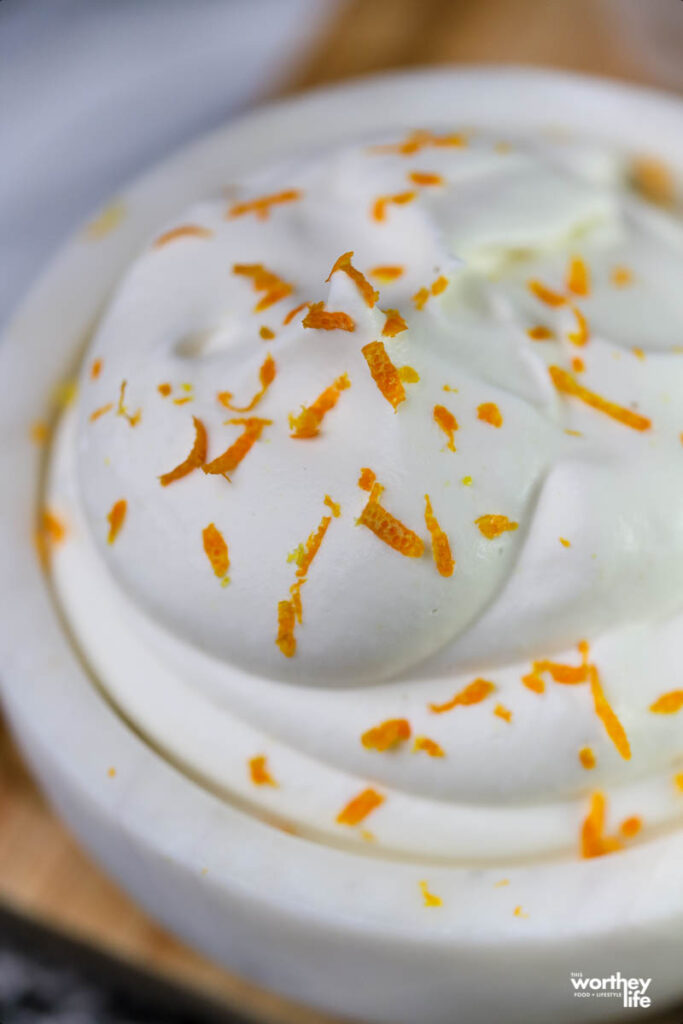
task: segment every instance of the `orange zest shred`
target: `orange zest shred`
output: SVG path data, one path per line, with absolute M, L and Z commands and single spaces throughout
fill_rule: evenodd
M 448 439 L 446 447 L 455 453 L 456 450 L 454 439 L 454 434 L 459 428 L 458 423 L 454 415 L 444 405 L 436 404 L 433 410 L 433 420 L 446 435 Z
M 443 135 L 438 135 L 428 130 L 418 129 L 409 133 L 405 140 L 398 143 L 373 146 L 370 152 L 379 153 L 393 153 L 404 156 L 412 155 L 428 147 L 442 148 L 451 147 L 463 147 L 468 143 L 465 136 L 459 133 L 447 133 Z
M 404 383 L 417 383 L 420 379 L 418 372 L 412 367 L 408 365 L 398 367 L 398 373 L 400 380 Z
M 251 200 L 235 203 L 230 207 L 226 216 L 228 218 L 236 217 L 254 213 L 258 219 L 264 220 L 268 218 L 273 206 L 300 200 L 301 196 L 300 189 L 287 189 L 282 191 Z
M 683 708 L 683 690 L 673 690 L 662 695 L 649 707 L 651 712 L 659 714 L 675 714 Z
M 579 750 L 578 757 L 583 768 L 587 770 L 591 770 L 595 768 L 596 762 L 596 758 L 593 750 L 589 747 L 584 747 Z
M 259 334 L 262 340 L 267 341 L 274 339 L 276 335 L 274 331 L 269 327 L 264 325 L 259 328 Z
M 388 309 L 383 311 L 385 316 L 385 323 L 381 332 L 383 337 L 388 337 L 392 338 L 407 329 L 407 325 L 405 320 L 397 310 L 393 309 Z
M 310 406 L 303 406 L 298 414 L 290 414 L 289 421 L 291 437 L 299 439 L 309 439 L 319 435 L 320 427 L 326 414 L 335 406 L 342 392 L 351 386 L 348 377 L 345 373 L 320 394 Z
M 478 419 L 491 425 L 496 428 L 500 428 L 503 423 L 503 417 L 496 403 L 490 402 L 479 404 L 477 412 Z
M 162 397 L 167 397 L 172 393 L 172 388 L 170 383 L 165 382 L 158 385 L 157 389 L 159 393 Z
M 673 206 L 676 200 L 676 186 L 674 177 L 668 165 L 658 158 L 644 155 L 634 159 L 631 168 L 631 182 L 635 190 L 642 196 L 655 204 L 667 207 Z
M 579 357 L 573 357 L 571 362 L 572 364 L 572 368 L 575 373 L 581 373 L 585 371 L 585 364 L 583 360 Z
M 127 509 L 127 501 L 123 498 L 114 503 L 106 518 L 109 524 L 109 531 L 107 540 L 110 545 L 114 543 L 123 526 L 126 517 Z
M 338 271 L 344 272 L 354 283 L 357 287 L 365 303 L 371 308 L 375 305 L 379 297 L 379 292 L 373 289 L 372 286 L 365 276 L 353 266 L 351 261 L 354 254 L 352 250 L 341 255 L 334 264 L 325 282 L 329 282 L 333 274 Z
M 253 289 L 258 293 L 264 293 L 254 308 L 254 312 L 261 312 L 285 298 L 292 293 L 294 287 L 262 264 L 234 264 L 232 270 L 235 275 L 246 277 L 252 281 Z
M 494 683 L 482 678 L 477 678 L 457 693 L 448 701 L 442 704 L 429 703 L 428 708 L 435 713 L 442 713 L 447 712 L 459 706 L 471 706 L 482 702 L 494 692 L 496 688 Z
M 251 449 L 255 442 L 260 438 L 264 428 L 273 422 L 270 420 L 253 417 L 230 419 L 226 424 L 243 426 L 243 430 L 235 442 L 223 453 L 211 462 L 202 464 L 201 468 L 205 474 L 226 476 L 229 480 L 229 473 L 236 469 Z
M 325 495 L 324 503 L 330 510 L 334 518 L 338 518 L 341 513 L 341 505 L 337 502 L 332 499 L 329 495 Z
M 559 537 L 559 541 L 562 546 L 566 548 L 572 547 L 571 546 L 571 541 L 568 539 L 563 537 Z
M 295 635 L 295 627 L 297 619 L 297 609 L 293 600 L 283 600 L 278 602 L 278 630 L 276 638 L 276 644 L 284 656 L 290 658 L 295 655 L 297 642 Z
M 424 550 L 424 544 L 421 538 L 397 519 L 382 506 L 379 501 L 383 488 L 376 482 L 372 488 L 369 499 L 362 511 L 357 523 L 366 527 L 382 541 L 390 547 L 406 557 L 420 558 Z
M 384 343 L 380 341 L 373 341 L 362 347 L 362 353 L 366 361 L 373 379 L 384 397 L 395 410 L 406 399 L 406 393 L 398 371 L 386 351 Z
M 101 373 L 103 365 L 103 360 L 100 358 L 96 358 L 93 362 L 91 366 L 90 373 L 90 378 L 93 380 L 98 379 Z
M 451 577 L 454 570 L 455 562 L 452 555 L 448 536 L 441 528 L 433 512 L 429 495 L 425 493 L 425 522 L 431 537 L 433 557 L 437 570 L 442 577 Z
M 544 325 L 536 325 L 527 329 L 527 334 L 533 341 L 542 341 L 551 340 L 556 337 L 554 330 Z
M 568 339 L 575 345 L 581 347 L 585 346 L 590 338 L 590 330 L 585 316 L 581 310 L 575 305 L 571 305 L 571 309 L 577 323 L 577 329 L 568 333 Z
M 361 744 L 367 749 L 382 752 L 395 748 L 410 738 L 411 734 L 410 722 L 404 718 L 388 720 L 364 732 L 361 737 Z
M 589 296 L 591 289 L 590 274 L 587 265 L 581 257 L 577 256 L 573 256 L 570 260 L 566 277 L 566 286 L 568 290 L 579 296 L 584 297 Z
M 423 309 L 430 297 L 438 295 L 445 291 L 448 286 L 449 282 L 448 278 L 443 275 L 439 275 L 430 286 L 421 288 L 414 294 L 413 299 L 415 307 L 419 310 Z
M 448 278 L 443 275 L 441 275 L 434 281 L 430 287 L 431 294 L 435 297 L 445 291 L 449 283 Z
M 677 789 L 681 792 L 683 792 L 683 772 L 679 772 L 674 777 L 674 784 Z
M 325 309 L 325 305 L 323 301 L 310 304 L 308 313 L 302 322 L 302 327 L 320 329 L 329 331 L 337 329 L 351 332 L 355 331 L 355 321 L 347 313 L 340 311 L 329 311 Z
M 369 467 L 363 467 L 360 472 L 358 483 L 359 488 L 370 493 L 376 480 L 376 475 Z
M 186 476 L 196 469 L 204 466 L 208 448 L 208 441 L 206 429 L 202 421 L 193 416 L 193 422 L 195 430 L 195 439 L 191 450 L 186 459 L 173 469 L 159 477 L 161 485 L 165 486 Z
M 157 237 L 153 244 L 155 248 L 160 248 L 173 241 L 183 238 L 191 237 L 198 238 L 209 238 L 213 236 L 214 232 L 205 227 L 194 224 L 185 224 L 169 230 Z
M 519 905 L 514 908 L 513 914 L 515 917 L 528 919 L 529 914 L 524 911 L 522 906 Z
M 545 692 L 545 682 L 541 676 L 532 671 L 531 673 L 523 676 L 521 681 L 526 688 L 538 694 L 541 694 Z
M 566 297 L 560 293 L 554 291 L 536 279 L 533 279 L 528 282 L 528 288 L 531 293 L 542 302 L 551 307 L 558 307 L 566 304 Z
M 290 310 L 283 320 L 283 326 L 287 326 L 294 318 L 295 316 L 305 308 L 310 306 L 311 304 L 305 301 L 297 306 Z
M 499 537 L 502 533 L 514 531 L 518 530 L 518 523 L 509 520 L 506 515 L 488 514 L 475 519 L 475 523 L 480 531 L 487 539 L 491 540 Z
M 643 823 L 641 817 L 633 815 L 627 818 L 622 821 L 619 827 L 619 831 L 623 837 L 628 839 L 633 838 L 639 834 L 642 829 Z
M 89 418 L 89 422 L 94 422 L 107 413 L 111 411 L 114 407 L 113 403 L 110 402 L 96 409 L 90 414 Z
M 51 548 L 65 541 L 67 534 L 67 529 L 62 520 L 46 506 L 41 513 L 34 537 L 37 552 L 41 565 L 48 566 Z
M 619 753 L 624 760 L 630 760 L 631 756 L 630 745 L 625 730 L 612 708 L 603 690 L 598 671 L 595 665 L 589 665 L 589 679 L 596 713 L 601 720 L 609 737 Z
M 117 406 L 116 415 L 125 418 L 131 427 L 135 427 L 140 421 L 142 414 L 141 408 L 132 414 L 129 413 L 125 404 L 125 393 L 127 386 L 127 380 L 121 382 L 118 405 Z
M 268 770 L 266 755 L 257 755 L 249 760 L 248 764 L 251 781 L 256 785 L 260 786 L 265 785 L 276 787 L 277 783 Z
M 387 218 L 387 206 L 391 204 L 396 205 L 405 205 L 414 200 L 417 196 L 416 191 L 404 191 L 404 192 L 381 196 L 376 199 L 373 204 L 371 210 L 371 214 L 373 219 L 378 222 L 384 222 Z
M 256 391 L 249 403 L 245 406 L 239 407 L 231 404 L 232 393 L 227 391 L 219 393 L 217 397 L 220 403 L 226 408 L 232 411 L 243 413 L 252 411 L 265 395 L 268 389 L 274 380 L 276 375 L 276 363 L 269 353 L 264 361 L 259 370 L 260 389 Z
M 228 546 L 222 534 L 213 522 L 202 530 L 203 547 L 209 561 L 216 577 L 222 579 L 226 576 L 230 564 Z
M 622 843 L 615 837 L 605 835 L 606 798 L 603 793 L 596 791 L 591 796 L 589 811 L 582 824 L 580 839 L 580 849 L 582 858 L 592 858 L 602 856 L 620 849 Z
M 508 723 L 512 722 L 513 712 L 507 708 L 503 705 L 499 703 L 494 709 L 493 713 L 498 717 Z
M 626 408 L 606 399 L 584 387 L 567 371 L 557 366 L 549 366 L 549 372 L 553 383 L 559 392 L 575 397 L 589 406 L 605 414 L 631 428 L 640 431 L 648 430 L 652 422 L 647 418 Z
M 337 816 L 336 820 L 338 824 L 347 825 L 352 827 L 359 824 L 384 802 L 385 797 L 369 786 L 347 803 Z
M 404 268 L 399 265 L 378 265 L 369 270 L 369 274 L 384 283 L 390 283 L 400 278 L 404 273 Z
M 430 891 L 426 880 L 423 880 L 418 883 L 423 899 L 423 903 L 425 907 L 441 907 L 443 904 L 443 899 Z
M 440 174 L 431 172 L 411 171 L 407 176 L 410 183 L 420 187 L 440 186 L 444 184 L 444 177 Z
M 415 738 L 413 746 L 413 753 L 423 752 L 434 758 L 441 758 L 445 757 L 445 753 L 442 747 L 434 740 L 425 736 L 419 736 Z
M 610 275 L 610 280 L 613 286 L 619 288 L 625 287 L 631 284 L 633 280 L 633 272 L 627 267 L 619 265 L 613 268 Z
M 413 299 L 416 309 L 420 310 L 423 309 L 430 296 L 430 292 L 428 288 L 422 287 L 414 294 Z
M 331 521 L 331 516 L 324 516 L 321 521 L 316 531 L 310 534 L 306 542 L 304 553 L 298 565 L 296 572 L 296 576 L 300 578 L 306 576 L 317 553 Z

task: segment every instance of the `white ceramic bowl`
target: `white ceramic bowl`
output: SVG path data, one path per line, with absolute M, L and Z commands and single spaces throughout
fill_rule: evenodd
M 592 1020 L 615 1015 L 618 1005 L 613 999 L 573 999 L 569 972 L 651 977 L 655 1010 L 683 994 L 680 961 L 683 948 L 683 832 L 661 836 L 617 856 L 567 865 L 551 863 L 492 870 L 392 862 L 299 839 L 263 823 L 208 790 L 146 743 L 103 696 L 79 659 L 34 553 L 33 532 L 41 490 L 44 452 L 29 440 L 29 424 L 45 417 L 57 387 L 75 368 L 86 336 L 116 279 L 151 229 L 196 198 L 270 160 L 369 134 L 420 126 L 478 125 L 502 131 L 566 128 L 583 136 L 650 152 L 683 167 L 683 102 L 672 97 L 603 81 L 524 69 L 470 69 L 389 75 L 316 92 L 257 111 L 198 142 L 141 179 L 119 198 L 125 214 L 117 228 L 98 240 L 84 230 L 70 240 L 19 309 L 0 348 L 0 461 L 1 685 L 5 707 L 25 755 L 55 807 L 95 857 L 151 914 L 205 953 L 267 987 L 333 1013 L 366 1020 L 432 1024 Z M 423 878 L 448 887 L 454 911 L 441 916 L 405 899 L 405 892 Z M 493 881 L 505 874 L 511 889 L 494 890 Z M 512 915 L 516 903 L 530 911 L 525 919 Z

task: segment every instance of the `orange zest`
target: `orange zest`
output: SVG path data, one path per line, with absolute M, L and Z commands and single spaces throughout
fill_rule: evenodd
M 341 505 L 337 502 L 332 499 L 329 495 L 325 495 L 323 503 L 330 509 L 334 518 L 338 518 L 341 514 Z
M 119 399 L 116 412 L 117 415 L 125 418 L 131 427 L 135 427 L 140 421 L 142 415 L 141 408 L 132 414 L 129 413 L 125 404 L 125 394 L 127 385 L 127 381 L 123 380 L 120 387 Z
M 94 422 L 114 408 L 113 402 L 110 402 L 96 409 L 90 414 L 89 418 L 89 422 Z
M 413 746 L 413 752 L 424 752 L 429 756 L 435 758 L 441 758 L 445 757 L 445 753 L 442 747 L 434 740 L 425 736 L 419 736 L 415 738 Z
M 220 579 L 226 577 L 230 564 L 228 546 L 222 534 L 212 522 L 202 530 L 203 547 L 215 575 Z
M 609 737 L 619 753 L 624 760 L 630 760 L 631 756 L 630 745 L 625 730 L 612 708 L 602 688 L 599 674 L 595 665 L 589 665 L 589 679 L 596 713 L 601 720 Z
M 590 770 L 594 769 L 597 762 L 593 750 L 589 747 L 584 747 L 579 750 L 578 757 L 583 769 Z
M 96 358 L 93 362 L 91 366 L 90 373 L 90 378 L 94 380 L 98 379 L 101 373 L 103 365 L 103 360 L 100 358 Z
M 213 237 L 214 232 L 205 227 L 194 224 L 185 224 L 169 230 L 157 237 L 153 244 L 154 248 L 160 248 L 175 240 L 191 237 L 198 238 L 208 238 Z
M 261 312 L 285 298 L 293 292 L 293 286 L 268 269 L 262 264 L 233 264 L 233 274 L 251 279 L 254 290 L 258 293 L 264 293 L 254 308 L 254 312 Z
M 568 290 L 579 296 L 584 297 L 589 296 L 591 289 L 590 274 L 587 266 L 581 257 L 575 256 L 571 258 L 567 271 L 566 280 L 566 286 Z
M 378 153 L 393 153 L 404 156 L 412 155 L 428 147 L 442 148 L 453 147 L 463 147 L 468 143 L 465 136 L 459 133 L 447 133 L 443 135 L 438 135 L 428 130 L 418 129 L 409 133 L 405 140 L 394 144 L 384 144 L 372 147 L 371 152 Z
M 254 444 L 260 437 L 264 428 L 273 422 L 270 420 L 253 417 L 232 419 L 226 423 L 243 426 L 243 432 L 231 446 L 220 456 L 208 463 L 203 463 L 201 467 L 204 474 L 223 475 L 229 479 L 229 473 L 236 469 L 251 449 Z
M 259 370 L 260 389 L 255 393 L 250 401 L 246 406 L 240 407 L 231 405 L 232 393 L 227 391 L 219 393 L 217 397 L 220 403 L 229 410 L 242 413 L 249 412 L 254 409 L 264 396 L 275 378 L 276 374 L 276 363 L 269 353 L 264 361 Z
M 475 523 L 480 531 L 487 539 L 491 540 L 496 538 L 505 532 L 517 531 L 518 527 L 518 523 L 509 520 L 506 515 L 488 514 L 475 519 Z
M 629 268 L 621 265 L 618 265 L 613 268 L 610 275 L 610 280 L 613 286 L 619 288 L 625 287 L 631 284 L 633 280 L 633 273 Z
M 494 709 L 493 713 L 498 717 L 508 723 L 512 722 L 513 712 L 507 708 L 503 705 L 499 703 Z
M 444 405 L 436 404 L 433 410 L 433 420 L 446 435 L 448 439 L 447 444 L 447 448 L 454 452 L 456 451 L 454 440 L 454 434 L 459 428 L 458 422 L 453 414 Z
M 226 216 L 229 218 L 241 216 L 252 213 L 256 215 L 258 219 L 264 220 L 268 218 L 271 210 L 274 206 L 296 201 L 302 197 L 299 189 L 288 189 L 280 192 L 251 200 L 236 203 L 231 206 Z
M 404 205 L 413 201 L 417 196 L 416 191 L 404 191 L 404 192 L 388 195 L 378 197 L 374 202 L 371 209 L 371 214 L 373 219 L 378 222 L 384 222 L 387 218 L 387 206 L 391 204 L 396 205 Z
M 437 570 L 442 577 L 451 577 L 454 570 L 455 562 L 452 555 L 448 536 L 441 528 L 433 512 L 429 495 L 425 493 L 425 522 L 431 537 L 433 557 Z
M 457 693 L 448 701 L 442 704 L 429 703 L 428 708 L 435 713 L 444 713 L 461 706 L 471 706 L 480 703 L 490 696 L 496 689 L 495 684 L 482 678 L 477 678 Z
M 272 329 L 265 325 L 262 325 L 259 330 L 259 334 L 262 340 L 267 341 L 271 340 L 275 338 L 275 333 Z
M 370 468 L 365 467 L 361 469 L 358 481 L 358 486 L 363 490 L 369 492 L 371 491 L 376 480 L 376 475 Z
M 337 816 L 336 820 L 338 824 L 355 826 L 363 821 L 377 808 L 384 802 L 385 797 L 372 788 L 368 787 L 347 803 Z
M 63 543 L 67 535 L 67 529 L 62 520 L 52 511 L 46 507 L 42 510 L 37 528 L 35 532 L 35 543 L 39 559 L 42 565 L 46 567 L 49 561 L 50 550 L 54 546 Z
M 605 414 L 631 428 L 640 431 L 648 430 L 651 426 L 651 420 L 626 408 L 606 399 L 584 387 L 567 371 L 557 366 L 550 366 L 549 371 L 553 383 L 559 392 L 575 397 L 589 406 Z
M 649 707 L 651 712 L 659 714 L 675 714 L 683 708 L 683 690 L 673 690 L 662 695 Z
M 351 261 L 354 254 L 352 250 L 341 255 L 334 264 L 325 282 L 329 282 L 333 274 L 338 271 L 344 272 L 353 281 L 366 304 L 371 308 L 375 305 L 379 297 L 379 293 L 375 290 L 365 276 L 353 266 Z
M 441 274 L 428 288 L 424 287 L 418 290 L 413 297 L 414 306 L 419 310 L 423 309 L 430 297 L 440 295 L 448 286 L 448 278 Z
M 527 329 L 526 333 L 533 341 L 545 341 L 554 339 L 556 336 L 554 330 L 544 325 L 536 325 Z
M 564 295 L 554 291 L 536 279 L 528 281 L 528 288 L 531 293 L 542 302 L 551 307 L 557 307 L 565 305 L 567 301 Z
M 490 402 L 479 404 L 477 412 L 478 419 L 491 425 L 496 428 L 500 428 L 503 424 L 503 418 L 496 403 Z
M 404 268 L 399 265 L 379 265 L 369 270 L 369 274 L 384 283 L 390 283 L 400 278 L 404 273 Z
M 308 313 L 302 322 L 302 327 L 320 329 L 329 331 L 338 329 L 353 333 L 355 329 L 355 322 L 351 316 L 341 311 L 327 311 L 323 301 L 316 303 L 310 304 Z
M 336 404 L 342 392 L 351 386 L 348 377 L 345 373 L 320 394 L 310 406 L 303 406 L 298 414 L 290 414 L 289 421 L 292 438 L 307 439 L 315 437 L 319 434 L 321 425 L 325 416 Z
M 590 338 L 590 330 L 585 316 L 581 310 L 576 306 L 572 304 L 571 309 L 577 323 L 577 329 L 568 333 L 568 339 L 575 345 L 581 347 L 585 346 Z
M 443 899 L 429 890 L 427 881 L 424 880 L 419 882 L 420 889 L 423 899 L 424 907 L 441 907 L 443 904 Z
M 291 600 L 283 600 L 278 602 L 278 630 L 275 643 L 285 657 L 293 657 L 296 652 L 296 644 L 295 629 L 297 618 L 295 603 Z
M 310 306 L 311 304 L 305 301 L 297 306 L 290 310 L 288 314 L 284 317 L 283 322 L 283 326 L 287 326 L 294 318 L 295 316 L 305 308 Z
M 580 839 L 580 850 L 582 858 L 592 858 L 611 853 L 621 848 L 621 842 L 616 838 L 605 835 L 606 800 L 604 794 L 600 792 L 594 792 L 591 796 L 589 811 L 582 824 Z
M 444 184 L 444 180 L 443 176 L 437 173 L 416 171 L 411 171 L 407 176 L 410 183 L 420 187 L 427 187 L 440 186 Z
M 627 818 L 622 821 L 619 827 L 619 830 L 622 836 L 628 839 L 633 838 L 641 832 L 643 824 L 642 819 L 638 816 L 633 815 Z
M 376 482 L 372 488 L 369 499 L 358 520 L 358 524 L 366 527 L 388 546 L 406 557 L 420 558 L 424 550 L 424 544 L 421 538 L 397 519 L 382 506 L 379 501 L 383 488 Z
M 276 787 L 277 783 L 268 770 L 266 755 L 257 755 L 249 760 L 248 764 L 251 781 L 256 785 L 260 786 L 265 785 Z
M 383 752 L 396 747 L 410 738 L 411 734 L 410 724 L 406 718 L 389 719 L 377 726 L 371 728 L 362 734 L 361 743 L 367 749 Z
M 191 450 L 187 458 L 172 470 L 160 476 L 160 482 L 163 487 L 184 477 L 196 469 L 202 467 L 205 463 L 208 447 L 208 441 L 206 429 L 202 421 L 193 416 L 195 432 L 195 439 Z
M 383 337 L 388 337 L 392 338 L 407 329 L 407 325 L 405 320 L 397 310 L 393 309 L 388 309 L 383 311 L 385 316 L 385 323 L 381 332 Z
M 373 341 L 362 347 L 362 353 L 366 361 L 373 379 L 384 397 L 395 410 L 406 398 L 406 393 L 398 371 L 386 351 L 384 343 L 380 341 Z
M 127 509 L 127 502 L 124 498 L 116 501 L 107 515 L 107 520 L 109 524 L 109 531 L 107 540 L 110 545 L 114 543 L 123 526 L 126 517 Z

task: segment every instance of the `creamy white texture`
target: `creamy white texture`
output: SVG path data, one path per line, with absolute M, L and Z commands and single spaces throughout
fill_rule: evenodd
M 84 367 L 78 410 L 63 427 L 53 467 L 51 499 L 72 524 L 72 537 L 54 557 L 55 580 L 72 626 L 104 685 L 148 734 L 197 772 L 183 728 L 206 746 L 208 779 L 233 795 L 330 840 L 358 837 L 334 817 L 370 779 L 386 800 L 366 821 L 382 850 L 444 858 L 494 859 L 573 850 L 589 789 L 608 788 L 614 816 L 642 815 L 650 827 L 672 820 L 680 803 L 670 779 L 683 752 L 679 720 L 647 710 L 661 693 L 682 688 L 679 608 L 683 605 L 683 417 L 677 401 L 683 390 L 683 234 L 679 224 L 621 189 L 617 161 L 550 144 L 503 147 L 476 136 L 465 147 L 427 146 L 410 155 L 355 148 L 270 172 L 225 198 L 200 203 L 169 226 L 200 225 L 211 237 L 179 237 L 138 257 L 103 317 Z M 607 697 L 628 735 L 633 757 L 624 760 L 596 713 L 587 683 L 560 685 L 546 675 L 543 695 L 521 685 L 535 658 L 579 665 L 580 640 L 587 640 Z M 224 421 L 242 415 L 272 420 L 228 480 L 197 471 L 162 488 L 158 477 L 184 460 L 193 444 L 193 415 L 206 425 L 211 460 L 233 443 L 243 428 Z M 303 620 L 296 628 L 297 653 L 288 659 L 276 645 L 278 603 L 288 597 L 297 566 L 286 557 L 330 514 L 325 495 L 339 503 L 302 588 Z M 385 488 L 381 504 L 426 541 L 422 558 L 405 558 L 356 521 L 370 496 L 357 485 L 361 467 L 371 467 Z M 444 748 L 443 759 L 412 750 L 370 751 L 359 740 L 367 728 L 399 716 Z M 382 397 L 360 349 L 380 337 L 393 364 L 418 371 L 397 411 Z M 636 430 L 554 387 L 548 367 L 561 367 L 588 390 L 648 419 L 648 429 Z M 288 420 L 345 373 L 350 381 L 313 439 L 292 439 Z M 232 271 L 238 264 L 261 264 L 294 287 L 290 295 L 261 313 L 249 279 Z M 456 561 L 452 577 L 437 573 L 423 517 L 427 492 Z M 305 308 L 284 326 L 285 314 L 306 300 L 350 315 L 354 331 L 304 328 Z M 229 544 L 230 584 L 221 588 L 202 547 L 202 529 L 214 522 Z M 267 353 L 276 361 L 276 377 L 253 412 L 230 413 L 216 400 L 217 392 L 231 391 L 236 405 L 248 404 Z M 478 676 L 494 682 L 497 691 L 479 704 L 436 714 L 428 706 L 445 702 Z M 268 217 L 226 215 L 234 202 L 294 188 L 301 198 L 272 206 Z M 380 290 L 379 304 L 369 309 L 355 283 L 340 271 L 325 281 L 337 257 L 352 249 L 355 266 Z M 247 758 L 264 753 L 279 788 L 253 786 L 245 767 Z M 567 262 L 578 255 L 591 272 L 588 296 L 566 289 Z M 504 515 L 519 528 L 489 540 L 475 523 L 483 515 Z M 107 513 L 120 498 L 128 502 L 125 522 L 113 545 L 107 543 Z M 443 404 L 458 421 L 453 452 L 432 413 Z M 399 309 L 408 326 L 394 338 L 381 337 L 386 308 Z M 371 215 L 377 197 L 415 191 L 412 202 L 388 204 L 382 222 Z M 443 275 L 449 286 L 417 309 L 413 296 Z M 568 300 L 551 307 L 528 289 L 535 279 Z M 405 268 L 393 284 L 373 278 L 371 269 L 385 264 Z M 495 403 L 503 419 L 499 429 L 477 416 L 481 403 Z M 415 171 L 441 175 L 444 184 L 416 186 L 407 177 Z M 142 415 L 135 427 L 115 409 L 124 379 L 126 409 Z M 588 320 L 590 339 L 578 347 L 576 306 Z M 588 773 L 577 756 L 588 745 L 598 764 Z M 551 327 L 553 340 L 532 341 L 528 328 Z M 498 702 L 513 713 L 511 722 L 492 714 Z M 632 276 L 618 287 L 612 275 L 622 267 Z M 262 324 L 274 330 L 274 340 L 261 340 Z M 103 362 L 98 378 L 89 375 L 95 358 Z

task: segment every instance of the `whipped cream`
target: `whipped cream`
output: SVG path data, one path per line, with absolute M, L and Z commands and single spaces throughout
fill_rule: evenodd
M 680 817 L 681 796 L 672 779 L 683 766 L 679 717 L 650 710 L 660 696 L 679 692 L 683 593 L 683 419 L 677 399 L 683 392 L 683 230 L 674 217 L 643 202 L 626 187 L 619 157 L 572 145 L 424 133 L 350 148 L 265 172 L 223 196 L 197 204 L 161 230 L 128 271 L 102 318 L 83 366 L 77 406 L 63 418 L 52 461 L 47 500 L 68 522 L 69 540 L 53 554 L 54 583 L 74 635 L 104 689 L 146 735 L 187 769 L 242 805 L 321 841 L 356 844 L 370 852 L 476 863 L 542 856 L 575 857 L 592 792 L 607 793 L 611 834 L 625 818 L 642 819 L 645 836 Z M 367 815 L 352 801 L 365 793 Z

